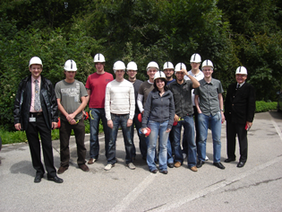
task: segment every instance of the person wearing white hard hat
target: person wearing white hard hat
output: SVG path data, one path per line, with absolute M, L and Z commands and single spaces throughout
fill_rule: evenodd
M 77 149 L 77 157 L 78 155 L 77 163 L 79 168 L 85 172 L 90 171 L 88 167 L 85 163 L 86 150 L 84 142 L 85 138 L 85 127 L 83 113 L 84 108 L 87 106 L 88 100 L 88 94 L 85 87 L 83 83 L 75 79 L 75 76 L 77 72 L 77 66 L 74 60 L 70 59 L 65 62 L 64 69 L 65 79 L 58 82 L 55 86 L 55 91 L 57 99 L 58 107 L 60 112 L 60 116 L 61 126 L 59 130 L 60 136 L 60 160 L 61 162 L 60 167 L 58 170 L 58 174 L 62 174 L 68 169 L 70 157 L 69 142 L 72 129 L 74 132 L 76 141 Z
M 181 131 L 182 125 L 184 128 L 186 138 L 187 136 L 188 148 L 188 155 L 187 159 L 188 163 L 188 168 L 192 171 L 197 172 L 196 164 L 197 160 L 196 159 L 196 146 L 194 136 L 195 132 L 194 131 L 193 108 L 191 97 L 191 90 L 199 87 L 199 83 L 193 76 L 189 76 L 184 63 L 178 63 L 175 68 L 176 81 L 169 84 L 168 87 L 172 92 L 174 96 L 175 109 L 175 113 L 174 120 L 177 124 L 173 127 L 172 132 L 173 130 L 174 138 L 172 144 L 174 148 L 175 154 L 174 161 L 174 165 L 176 168 L 180 167 L 183 163 L 183 157 L 181 149 L 180 141 L 181 135 Z M 191 80 L 185 80 L 184 77 L 186 74 Z
M 85 86 L 87 90 L 89 98 L 89 105 L 90 127 L 90 159 L 88 160 L 88 164 L 93 164 L 98 160 L 100 147 L 99 142 L 99 126 L 100 120 L 102 120 L 105 142 L 105 154 L 107 154 L 108 145 L 109 141 L 109 129 L 107 125 L 107 121 L 105 115 L 104 102 L 105 104 L 105 95 L 106 85 L 113 80 L 113 75 L 109 73 L 104 70 L 105 66 L 105 58 L 103 54 L 99 53 L 94 56 L 94 61 L 96 72 L 88 76 Z
M 131 133 L 131 128 L 133 121 L 135 110 L 135 104 L 134 89 L 132 83 L 125 79 L 124 80 L 125 68 L 125 64 L 121 61 L 116 61 L 113 66 L 113 69 L 116 76 L 116 79 L 107 84 L 106 88 L 105 103 L 105 109 L 107 124 L 110 129 L 110 138 L 107 153 L 107 164 L 103 170 L 109 171 L 115 164 L 117 162 L 116 157 L 116 140 L 119 127 L 120 125 L 122 130 L 124 140 L 124 144 L 126 152 L 125 162 L 127 167 L 132 170 L 136 168 L 133 162 L 133 143 Z
M 195 53 L 191 56 L 190 61 L 191 70 L 187 73 L 197 79 L 199 81 L 204 78 L 204 74 L 203 73 L 200 69 L 201 61 L 202 63 L 201 57 L 198 53 Z M 194 88 L 191 92 L 191 96 L 193 105 L 194 113 L 195 128 L 196 136 L 196 145 L 198 145 L 199 136 L 198 125 L 197 116 L 198 114 L 197 109 L 195 105 L 194 98 L 195 100 L 194 90 Z M 183 142 L 183 154 L 184 160 L 187 156 L 188 152 L 187 146 L 187 142 Z M 186 75 L 184 79 L 189 80 L 189 79 Z M 206 160 L 207 162 L 208 158 L 206 155 Z M 184 138 L 186 137 L 184 136 L 183 136 Z
M 200 168 L 205 163 L 206 153 L 206 144 L 208 133 L 209 125 L 212 133 L 213 145 L 213 165 L 221 169 L 226 169 L 221 162 L 221 128 L 222 124 L 225 120 L 223 112 L 223 99 L 222 94 L 224 91 L 221 83 L 219 80 L 212 78 L 212 75 L 214 67 L 212 61 L 208 60 L 204 60 L 202 64 L 202 70 L 204 74 L 204 78 L 199 81 L 200 85 L 199 87 L 195 89 L 195 104 L 198 111 L 198 128 L 199 132 L 198 153 L 198 157 L 197 168 Z
M 41 59 L 35 56 L 30 59 L 29 68 L 31 75 L 22 80 L 19 86 L 15 100 L 14 107 L 14 125 L 17 130 L 25 130 L 31 154 L 32 164 L 36 171 L 36 175 L 34 179 L 34 183 L 39 183 L 43 177 L 45 172 L 41 159 L 40 142 L 43 150 L 45 168 L 48 173 L 47 178 L 49 180 L 57 183 L 61 183 L 64 181 L 56 175 L 56 170 L 54 166 L 54 162 L 52 145 L 51 130 L 57 128 L 58 116 L 57 108 L 58 108 L 55 94 L 52 82 L 40 75 L 42 74 L 43 66 Z M 41 143 L 39 140 L 39 135 L 40 133 Z
M 133 143 L 133 156 L 135 159 L 136 155 L 136 149 L 134 143 L 134 126 L 135 126 L 139 140 L 139 147 L 142 157 L 142 158 L 146 159 L 146 155 L 147 149 L 145 137 L 141 134 L 140 135 L 139 130 L 141 127 L 141 123 L 138 119 L 138 116 L 140 112 L 137 102 L 138 91 L 143 81 L 136 79 L 137 71 L 138 70 L 137 65 L 134 61 L 132 61 L 127 64 L 127 70 L 128 80 L 133 84 L 135 95 L 135 114 L 133 119 L 133 123 L 131 127 L 131 136 Z
M 244 166 L 247 160 L 248 148 L 248 144 L 247 135 L 248 131 L 251 127 L 253 122 L 255 111 L 255 91 L 254 87 L 250 84 L 246 82 L 247 76 L 248 75 L 247 70 L 244 66 L 239 66 L 236 70 L 235 74 L 236 82 L 229 85 L 227 92 L 226 99 L 224 103 L 225 109 L 226 124 L 227 142 L 227 154 L 228 158 L 224 161 L 228 163 L 236 160 L 235 150 L 236 142 L 236 136 L 237 134 L 239 144 L 240 154 L 239 163 L 238 161 L 237 167 L 240 168 Z
M 169 132 L 171 131 L 174 119 L 174 104 L 173 95 L 171 91 L 167 89 L 166 84 L 166 79 L 165 74 L 161 71 L 156 71 L 154 78 L 154 89 L 149 94 L 145 105 L 143 118 L 142 119 L 142 127 L 141 131 L 145 134 L 145 130 L 149 128 L 151 132 L 148 137 L 147 158 L 147 162 L 150 172 L 157 173 L 157 169 L 155 161 L 156 155 L 156 149 L 158 138 L 159 136 L 159 148 L 160 146 L 159 155 L 159 169 L 160 173 L 167 174 L 167 144 Z

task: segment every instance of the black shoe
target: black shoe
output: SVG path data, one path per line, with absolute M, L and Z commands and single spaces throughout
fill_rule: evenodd
M 158 170 L 156 169 L 149 172 L 152 172 L 150 173 L 156 174 Z
M 175 167 L 174 166 L 174 164 L 172 163 L 168 163 L 168 167 L 171 168 Z
M 41 178 L 42 179 L 44 174 L 36 174 L 35 178 L 34 179 L 34 183 L 38 183 L 41 182 Z
M 221 162 L 217 162 L 219 163 L 213 163 L 213 165 L 221 169 L 225 169 L 225 168 Z
M 167 170 L 163 170 L 159 172 L 163 174 L 168 174 L 168 171 Z
M 52 177 L 47 177 L 47 178 L 49 181 L 53 181 L 57 183 L 63 183 L 63 179 L 60 178 L 56 176 Z
M 201 168 L 204 163 L 205 165 L 205 162 L 200 160 L 199 160 L 196 165 L 197 168 Z
M 228 163 L 234 161 L 235 161 L 235 159 L 229 158 L 227 158 L 224 162 Z
M 245 164 L 247 162 L 240 161 L 237 165 L 238 168 L 242 168 Z

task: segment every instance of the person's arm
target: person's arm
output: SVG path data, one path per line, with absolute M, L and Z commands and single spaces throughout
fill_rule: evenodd
M 202 113 L 202 112 L 199 106 L 199 95 L 196 95 L 195 93 L 195 105 L 199 114 Z
M 129 118 L 127 122 L 127 127 L 129 127 L 133 124 L 133 120 L 135 113 L 135 99 L 134 88 L 132 84 L 131 86 L 129 95 L 130 99 L 129 98 L 130 107 Z
M 192 86 L 194 89 L 199 87 L 200 85 L 200 84 L 198 80 L 192 76 L 188 74 L 187 70 L 183 69 L 181 70 L 183 70 L 185 75 L 189 77 L 192 82 Z
M 22 98 L 22 82 L 20 84 L 15 98 L 14 107 L 13 114 L 14 112 L 14 126 L 16 130 L 21 130 L 21 119 L 20 121 L 21 117 L 21 107 L 20 102 L 24 100 L 20 99 Z
M 144 110 L 143 105 L 143 95 L 138 93 L 137 100 L 137 104 L 140 112 L 143 113 Z
M 225 119 L 224 113 L 223 110 L 224 112 L 223 107 L 223 98 L 222 93 L 219 93 L 218 96 L 219 102 L 219 106 L 222 119 L 221 122 L 224 123 Z
M 51 128 L 53 129 L 57 128 L 58 116 L 58 107 L 57 100 L 54 88 L 51 82 L 50 83 L 49 87 L 51 95 L 50 97 L 51 109 L 51 121 L 52 119 Z
M 112 129 L 113 127 L 113 123 L 111 119 L 110 106 L 110 84 L 107 84 L 106 88 L 105 97 L 105 114 L 107 121 L 107 123 L 108 127 Z

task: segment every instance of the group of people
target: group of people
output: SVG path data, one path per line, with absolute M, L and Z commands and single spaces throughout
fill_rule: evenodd
M 99 53 L 94 56 L 94 61 L 96 72 L 88 76 L 85 86 L 82 82 L 75 79 L 77 66 L 74 60 L 66 60 L 64 67 L 65 78 L 57 83 L 54 90 L 52 83 L 41 75 L 43 64 L 39 57 L 30 58 L 29 67 L 31 75 L 22 80 L 19 86 L 14 105 L 14 122 L 16 130 L 25 130 L 29 144 L 33 166 L 36 171 L 35 183 L 40 182 L 44 175 L 45 170 L 41 161 L 40 146 L 38 134 L 40 134 L 45 166 L 47 173 L 47 179 L 61 184 L 63 180 L 57 176 L 54 165 L 52 147 L 51 130 L 58 127 L 58 109 L 60 118 L 60 166 L 57 173 L 62 174 L 68 169 L 70 157 L 69 144 L 70 134 L 73 129 L 75 135 L 77 148 L 77 163 L 79 168 L 84 171 L 90 171 L 86 164 L 85 131 L 84 121 L 85 115 L 84 109 L 89 103 L 90 131 L 90 157 L 87 163 L 89 165 L 93 164 L 98 160 L 100 149 L 98 137 L 100 120 L 102 123 L 105 136 L 105 154 L 108 162 L 104 168 L 107 172 L 112 169 L 117 161 L 116 156 L 116 142 L 118 130 L 121 126 L 126 154 L 125 158 L 126 166 L 132 170 L 136 169 L 134 162 L 136 155 L 136 149 L 134 143 L 134 125 L 139 138 L 139 148 L 143 159 L 147 161 L 150 172 L 168 174 L 168 168 L 180 167 L 187 156 L 188 169 L 195 172 L 207 161 L 206 150 L 206 145 L 208 129 L 212 130 L 213 150 L 213 164 L 220 169 L 225 168 L 221 161 L 221 126 L 226 118 L 227 124 L 227 153 L 228 157 L 224 162 L 231 162 L 236 160 L 235 151 L 236 135 L 238 135 L 241 156 L 236 167 L 243 167 L 247 159 L 247 131 L 252 125 L 255 109 L 255 95 L 253 86 L 245 82 L 247 78 L 247 69 L 242 66 L 238 67 L 235 73 L 237 82 L 228 87 L 225 103 L 222 96 L 223 90 L 220 80 L 212 78 L 214 66 L 211 60 L 201 61 L 201 56 L 196 53 L 192 55 L 190 61 L 191 69 L 188 73 L 184 63 L 179 63 L 174 67 L 171 62 L 165 62 L 162 72 L 156 62 L 152 61 L 147 65 L 148 80 L 143 82 L 136 78 L 138 68 L 135 62 L 129 62 L 126 67 L 123 61 L 116 61 L 113 66 L 115 77 L 104 70 L 106 61 L 104 55 Z M 125 79 L 125 72 L 128 76 L 128 80 Z

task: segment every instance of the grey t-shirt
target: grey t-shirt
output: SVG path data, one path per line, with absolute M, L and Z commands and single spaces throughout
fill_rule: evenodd
M 194 94 L 199 96 L 199 106 L 203 114 L 208 115 L 212 114 L 210 115 L 214 116 L 218 111 L 219 113 L 220 109 L 218 95 L 219 94 L 224 92 L 223 89 L 221 82 L 219 80 L 212 78 L 211 82 L 209 83 L 208 83 L 203 79 L 199 81 L 200 85 L 200 87 L 199 87 L 194 90 Z
M 61 80 L 56 84 L 55 89 L 56 97 L 57 99 L 61 99 L 61 103 L 67 113 L 71 114 L 72 113 L 80 106 L 81 102 L 81 97 L 88 96 L 88 94 L 85 87 L 81 81 L 76 80 L 72 83 L 68 83 L 64 80 Z M 75 118 L 76 120 L 80 120 L 82 117 L 82 112 L 79 112 Z M 61 118 L 65 119 L 65 118 L 61 113 Z

